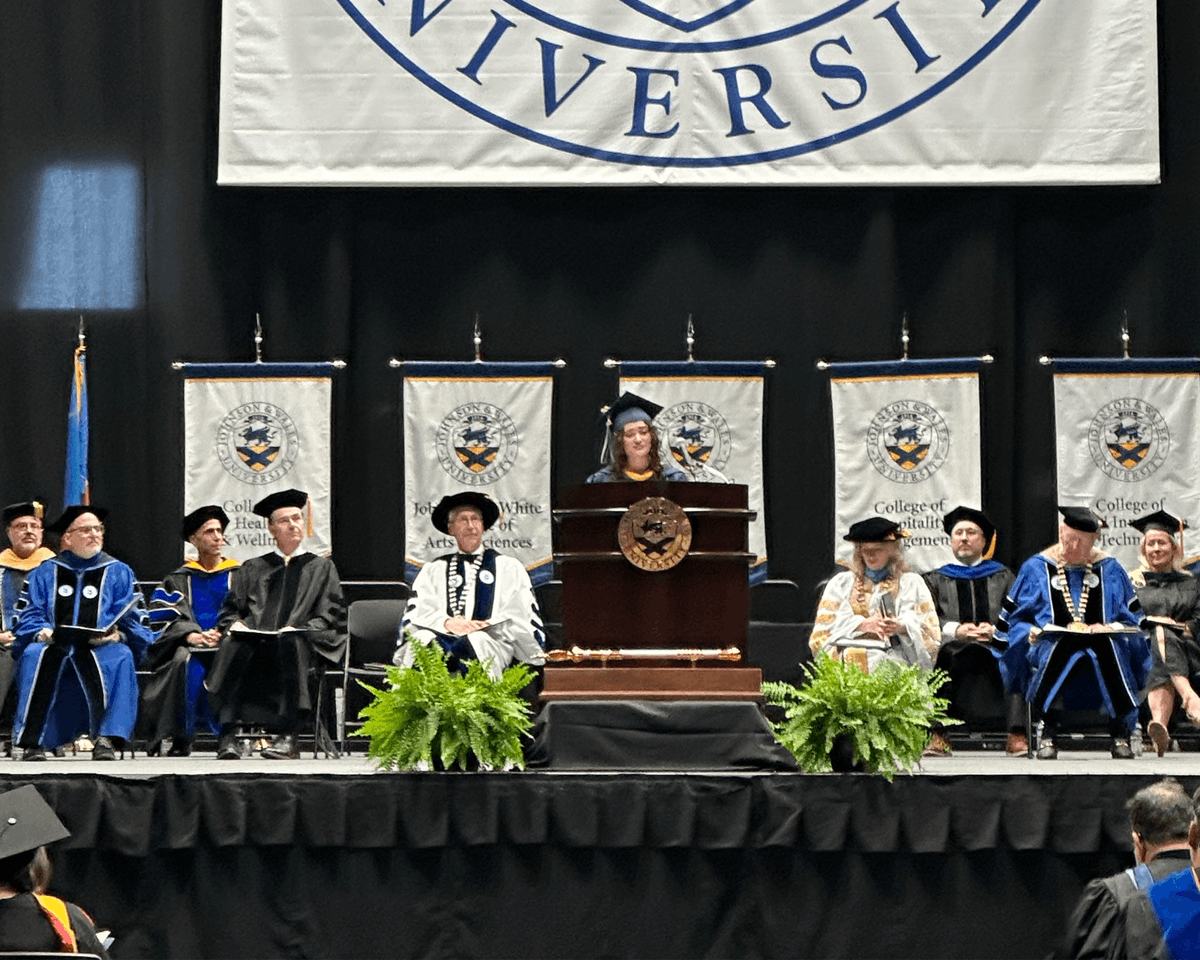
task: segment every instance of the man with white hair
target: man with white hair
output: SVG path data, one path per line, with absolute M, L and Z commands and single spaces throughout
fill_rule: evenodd
M 1114 759 L 1133 759 L 1129 736 L 1136 724 L 1140 698 L 1152 662 L 1147 641 L 1139 629 L 1143 616 L 1134 586 L 1118 562 L 1095 546 L 1100 530 L 1108 525 L 1087 507 L 1059 506 L 1063 515 L 1057 542 L 1023 563 L 1004 606 L 996 636 L 1009 644 L 1000 662 L 1007 690 L 1022 694 L 1045 721 L 1038 759 L 1057 759 L 1055 736 L 1062 711 L 1069 709 L 1098 709 L 1108 717 Z
M 0 713 L 2 713 L 12 684 L 14 665 L 11 646 L 15 637 L 13 630 L 17 617 L 16 606 L 29 573 L 45 561 L 54 558 L 54 551 L 43 546 L 43 532 L 44 504 L 35 499 L 6 506 L 3 511 L 3 521 L 10 546 L 0 554 Z
M 515 660 L 538 666 L 544 662 L 544 630 L 528 573 L 519 561 L 483 545 L 483 535 L 500 518 L 499 506 L 486 494 L 469 491 L 443 497 L 430 517 L 435 529 L 453 537 L 459 550 L 424 565 L 413 583 L 413 592 L 406 609 L 394 661 L 399 666 L 412 666 L 413 656 L 407 634 L 424 644 L 437 642 L 447 654 L 451 668 L 465 673 L 467 660 L 483 661 L 490 675 L 497 678 Z

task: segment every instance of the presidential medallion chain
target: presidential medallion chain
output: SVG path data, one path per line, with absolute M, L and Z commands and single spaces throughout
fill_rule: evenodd
M 1057 577 L 1060 589 L 1072 621 L 1068 626 L 1068 630 L 1079 632 L 1088 629 L 1082 617 L 1086 612 L 1093 575 L 1091 563 L 1084 566 L 1079 604 L 1077 608 L 1071 593 L 1065 567 L 1061 559 L 1056 562 Z

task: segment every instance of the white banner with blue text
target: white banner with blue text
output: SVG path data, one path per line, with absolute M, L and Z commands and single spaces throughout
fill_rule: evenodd
M 405 481 L 404 517 L 406 578 L 411 582 L 422 564 L 456 549 L 455 540 L 432 527 L 431 512 L 443 496 L 472 489 L 486 494 L 500 506 L 501 518 L 484 536 L 484 545 L 517 558 L 525 565 L 535 586 L 551 579 L 553 558 L 550 476 L 553 363 L 406 362 L 403 388 Z
M 830 368 L 835 460 L 835 559 L 848 561 L 854 547 L 842 539 L 853 523 L 877 515 L 898 522 L 911 536 L 904 542 L 910 567 L 925 572 L 952 560 L 949 540 L 942 528 L 943 516 L 958 505 L 987 510 L 982 504 L 978 359 L 833 364 Z
M 660 436 L 663 459 L 688 472 L 693 481 L 743 484 L 748 487 L 748 507 L 758 513 L 749 528 L 749 552 L 755 555 L 749 570 L 751 584 L 767 579 L 766 507 L 764 494 L 762 437 L 764 383 L 762 362 L 622 362 L 619 392 L 631 392 L 664 407 L 653 422 Z
M 950 184 L 1147 183 L 1159 181 L 1156 3 L 1145 0 L 408 0 L 223 0 L 217 182 L 234 185 Z
M 1054 361 L 1058 502 L 1062 505 L 1090 507 L 1107 521 L 1097 545 L 1117 558 L 1128 570 L 1138 567 L 1141 534 L 1128 522 L 1161 509 L 1196 525 L 1200 500 L 1200 448 L 1197 411 L 1200 399 L 1200 360 L 1194 358 L 1121 360 L 1059 359 Z
M 326 556 L 332 551 L 331 428 L 331 364 L 188 364 L 184 366 L 184 514 L 209 503 L 220 505 L 229 516 L 224 555 L 242 561 L 268 552 L 276 546 L 264 520 L 251 512 L 254 504 L 273 492 L 290 489 L 306 491 L 310 499 L 306 512 L 307 532 L 304 548 Z M 190 546 L 184 553 L 195 556 Z

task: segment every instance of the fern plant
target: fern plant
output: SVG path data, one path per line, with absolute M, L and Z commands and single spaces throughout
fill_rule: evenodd
M 802 688 L 779 682 L 765 682 L 761 689 L 768 701 L 785 708 L 785 720 L 772 726 L 778 741 L 794 755 L 802 770 L 810 773 L 831 771 L 830 752 L 838 735 L 847 734 L 853 743 L 855 760 L 891 781 L 897 770 L 911 770 L 919 761 L 928 742 L 930 726 L 960 723 L 945 714 L 950 702 L 935 695 L 948 678 L 946 673 L 885 661 L 869 674 L 863 674 L 857 666 L 821 654 L 807 669 L 809 680 Z
M 533 670 L 521 663 L 506 669 L 500 678 L 493 681 L 480 661 L 469 660 L 465 677 L 449 671 L 443 650 L 436 644 L 423 644 L 408 636 L 415 657 L 412 668 L 390 667 L 387 672 L 388 689 L 380 690 L 362 684 L 374 697 L 358 714 L 365 722 L 360 731 L 370 738 L 368 755 L 383 769 L 412 769 L 422 762 L 433 765 L 435 757 L 447 771 L 456 765 L 465 769 L 470 756 L 476 758 L 480 765 L 499 770 L 509 763 L 524 769 L 522 741 L 532 727 L 531 707 L 518 694 L 533 678 Z

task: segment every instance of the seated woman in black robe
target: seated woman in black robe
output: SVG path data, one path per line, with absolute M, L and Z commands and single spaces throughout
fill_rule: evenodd
M 1193 678 L 1200 677 L 1200 581 L 1182 570 L 1181 533 L 1187 523 L 1161 510 L 1131 522 L 1143 535 L 1141 547 L 1142 564 L 1131 576 L 1146 617 L 1146 626 L 1153 657 L 1153 665 L 1149 678 L 1147 700 L 1151 717 L 1146 729 L 1160 757 L 1170 745 L 1168 723 L 1178 700 L 1192 723 L 1200 723 L 1200 698 L 1193 687 Z

